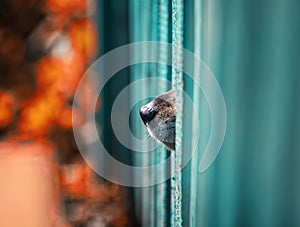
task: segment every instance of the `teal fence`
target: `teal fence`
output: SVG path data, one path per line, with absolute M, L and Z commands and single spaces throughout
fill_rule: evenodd
M 162 161 L 170 154 L 161 147 L 148 154 L 129 151 L 117 142 L 110 127 L 109 113 L 104 111 L 112 105 L 115 95 L 123 88 L 134 81 L 142 78 L 157 77 L 169 79 L 177 89 L 186 91 L 191 98 L 199 114 L 200 128 L 200 141 L 194 136 L 193 117 L 183 124 L 190 125 L 190 131 L 177 134 L 177 154 L 172 153 L 172 169 L 161 169 L 161 175 L 173 170 L 175 178 L 158 185 L 142 188 L 132 188 L 133 212 L 139 224 L 143 226 L 201 226 L 205 227 L 260 226 L 300 226 L 300 180 L 300 101 L 300 26 L 300 3 L 292 0 L 255 1 L 251 0 L 230 1 L 204 0 L 169 1 L 165 0 L 153 0 L 99 1 L 99 9 L 100 52 L 103 54 L 115 48 L 128 43 L 140 41 L 162 41 L 180 45 L 196 54 L 207 64 L 216 78 L 224 94 L 227 112 L 227 130 L 223 145 L 217 158 L 209 169 L 203 173 L 198 172 L 199 164 L 209 137 L 211 124 L 210 111 L 205 98 L 199 88 L 190 80 L 167 66 L 153 63 L 139 64 L 121 71 L 117 79 L 110 82 L 103 93 L 102 115 L 99 121 L 106 133 L 103 139 L 114 156 L 126 163 L 138 166 L 145 166 Z M 199 144 L 192 159 L 180 174 L 175 172 L 173 168 L 180 160 L 181 144 Z M 176 53 L 176 57 L 158 45 L 156 51 L 146 49 L 141 52 L 132 53 L 131 57 L 137 57 L 142 54 L 153 54 L 162 59 L 171 58 L 173 64 L 183 63 L 186 68 L 190 63 L 181 58 L 180 53 Z M 158 83 L 151 86 L 147 85 L 131 89 L 131 98 L 146 94 L 171 88 L 167 83 Z M 134 134 L 143 136 L 145 131 L 138 115 L 132 114 L 130 121 Z M 150 100 L 142 100 L 132 111 L 138 111 L 138 107 Z M 184 100 L 180 100 L 178 105 L 183 105 L 183 114 L 187 114 L 184 109 Z M 195 71 L 201 70 L 198 65 L 193 65 Z M 176 130 L 183 126 L 178 121 Z M 183 88 L 179 81 L 183 78 Z

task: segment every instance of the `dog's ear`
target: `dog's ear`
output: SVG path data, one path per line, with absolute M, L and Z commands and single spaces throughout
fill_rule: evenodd
M 173 89 L 169 91 L 165 93 L 164 93 L 157 97 L 157 99 L 161 99 L 165 101 L 170 103 L 175 106 L 176 100 L 176 91 L 177 90 Z

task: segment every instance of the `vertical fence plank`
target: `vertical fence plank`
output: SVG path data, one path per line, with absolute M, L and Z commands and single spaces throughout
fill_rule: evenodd
M 171 226 L 182 226 L 182 192 L 181 177 L 182 179 L 181 170 L 182 148 L 182 120 L 183 98 L 183 81 L 182 72 L 177 68 L 182 69 L 183 67 L 183 58 L 182 54 L 183 42 L 183 13 L 184 15 L 183 6 L 183 0 L 172 0 L 172 44 L 173 48 L 172 53 L 172 87 L 176 89 L 176 148 L 175 152 L 171 152 L 171 158 L 172 162 L 171 167 L 172 174 L 171 185 Z

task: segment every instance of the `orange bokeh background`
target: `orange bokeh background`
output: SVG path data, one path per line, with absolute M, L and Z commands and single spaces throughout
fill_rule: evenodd
M 12 16 L 8 21 L 13 21 L 5 26 L 0 25 L 0 69 L 2 73 L 0 80 L 0 202 L 0 227 L 26 226 L 30 227 L 53 226 L 72 226 L 85 225 L 90 219 L 117 226 L 121 226 L 130 222 L 127 213 L 127 192 L 119 186 L 108 182 L 97 176 L 83 160 L 78 152 L 71 129 L 85 123 L 83 113 L 91 113 L 90 97 L 98 94 L 92 82 L 87 80 L 82 81 L 84 89 L 80 94 L 79 103 L 73 103 L 73 98 L 78 84 L 83 77 L 85 70 L 97 55 L 98 45 L 96 26 L 87 13 L 94 1 L 80 0 L 30 0 L 25 4 L 14 0 L 5 2 L 11 7 L 7 14 Z M 21 10 L 25 16 L 19 18 L 17 13 Z

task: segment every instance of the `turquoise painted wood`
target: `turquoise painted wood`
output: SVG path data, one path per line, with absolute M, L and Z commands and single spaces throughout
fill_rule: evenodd
M 300 31 L 299 27 L 300 15 L 300 3 L 292 0 L 259 1 L 255 0 L 185 0 L 182 8 L 173 5 L 182 1 L 153 0 L 149 1 L 128 0 L 128 8 L 117 8 L 121 13 L 128 13 L 128 42 L 144 41 L 149 40 L 171 42 L 177 28 L 173 24 L 176 10 L 183 10 L 183 24 L 178 31 L 182 34 L 183 45 L 202 59 L 210 68 L 222 89 L 226 103 L 228 117 L 226 136 L 219 155 L 211 167 L 201 175 L 198 171 L 199 164 L 210 134 L 210 110 L 201 90 L 183 75 L 184 90 L 191 98 L 199 114 L 200 130 L 200 142 L 194 135 L 196 130 L 194 123 L 197 119 L 191 118 L 182 124 L 190 125 L 190 130 L 182 135 L 182 144 L 199 144 L 191 161 L 182 171 L 179 182 L 181 193 L 180 206 L 176 215 L 174 203 L 178 199 L 172 191 L 171 181 L 151 187 L 133 189 L 135 214 L 139 223 L 143 226 L 174 226 L 181 222 L 181 226 L 202 227 L 218 227 L 261 226 L 265 227 L 300 226 L 300 180 L 300 74 Z M 143 64 L 130 67 L 127 84 L 142 78 L 156 77 L 169 79 L 175 88 L 178 84 L 171 69 L 166 66 L 153 64 Z M 134 165 L 150 165 L 163 160 L 170 154 L 162 149 L 146 155 L 136 152 L 129 153 Z M 132 90 L 130 94 L 134 97 L 154 91 L 170 89 L 167 84 L 159 83 L 152 86 L 146 85 Z M 132 129 L 138 135 L 145 135 L 143 124 L 136 124 L 139 120 L 137 115 L 131 119 Z M 159 58 L 167 58 L 173 55 L 158 46 L 156 51 L 144 50 L 145 54 L 155 54 Z M 192 65 L 194 71 L 201 71 L 201 65 Z M 112 36 L 112 41 L 120 45 L 118 37 Z M 121 34 L 124 29 L 116 26 L 116 33 Z M 160 174 L 165 174 L 168 169 L 162 169 Z M 140 53 L 134 53 L 132 57 L 137 57 Z M 191 64 L 183 60 L 184 66 Z M 183 114 L 187 114 L 184 109 L 183 99 Z

